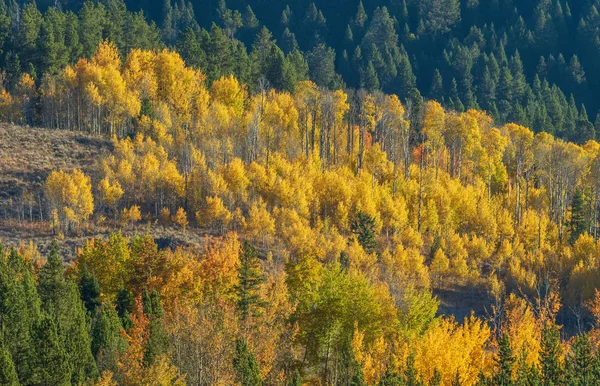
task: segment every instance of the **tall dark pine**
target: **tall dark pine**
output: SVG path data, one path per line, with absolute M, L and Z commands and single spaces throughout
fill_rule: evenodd
M 591 343 L 587 334 L 583 334 L 575 338 L 571 352 L 567 357 L 565 367 L 566 384 L 571 385 L 592 385 L 597 384 L 600 380 L 598 377 L 597 368 L 598 364 Z
M 69 355 L 62 344 L 56 324 L 51 316 L 45 315 L 42 319 L 34 328 L 32 335 L 36 356 L 33 361 L 35 368 L 33 372 L 32 381 L 32 385 L 47 385 L 66 386 L 71 385 L 72 374 L 74 370 L 70 362 Z
M 264 306 L 264 303 L 259 293 L 259 286 L 263 283 L 264 279 L 261 269 L 257 251 L 250 243 L 245 242 L 242 247 L 240 257 L 240 266 L 238 270 L 238 275 L 239 283 L 235 288 L 237 299 L 237 308 L 241 319 L 245 324 L 249 317 L 253 315 L 259 314 Z
M 260 369 L 254 355 L 251 351 L 246 340 L 241 338 L 236 341 L 236 356 L 234 357 L 233 364 L 236 376 L 236 381 L 242 386 L 261 386 L 263 383 L 260 374 Z
M 359 243 L 368 254 L 374 252 L 377 245 L 376 239 L 375 228 L 375 219 L 367 214 L 359 210 L 350 225 L 351 230 L 356 236 Z
M 100 291 L 99 284 L 95 276 L 87 269 L 87 265 L 83 264 L 80 271 L 79 284 L 79 290 L 83 301 L 87 310 L 91 315 L 95 314 L 97 308 L 101 305 L 100 298 Z
M 67 354 L 68 366 L 71 370 L 71 381 L 75 383 L 83 382 L 88 378 L 98 375 L 96 364 L 92 354 L 87 314 L 76 283 L 65 277 L 62 257 L 57 243 L 53 242 L 47 261 L 40 271 L 39 276 L 38 292 L 42 301 L 42 310 L 47 314 L 51 321 L 61 328 L 57 332 L 60 344 Z M 42 328 L 48 328 L 44 324 Z
M 496 363 L 497 371 L 494 378 L 494 384 L 501 386 L 508 386 L 513 385 L 512 376 L 513 371 L 513 367 L 515 363 L 515 359 L 507 334 L 502 334 L 499 339 L 499 347 L 498 358 Z
M 545 326 L 542 333 L 540 356 L 540 363 L 542 380 L 543 386 L 557 386 L 562 384 L 563 376 L 563 371 L 560 359 L 561 354 L 560 337 L 558 329 L 554 326 Z
M 585 211 L 585 204 L 584 200 L 583 195 L 580 190 L 576 190 L 573 196 L 571 204 L 571 218 L 569 223 L 570 235 L 569 241 L 573 245 L 580 235 L 585 233 L 587 229 Z
M 168 337 L 165 329 L 162 323 L 162 317 L 164 314 L 164 310 L 162 306 L 158 292 L 155 290 L 149 293 L 145 289 L 142 297 L 144 312 L 148 317 L 150 325 L 150 331 L 147 344 L 144 359 L 146 363 L 151 364 L 157 356 L 165 353 L 168 348 Z
M 8 386 L 18 386 L 20 385 L 17 372 L 11 355 L 7 348 L 4 345 L 2 337 L 0 335 L 0 384 Z

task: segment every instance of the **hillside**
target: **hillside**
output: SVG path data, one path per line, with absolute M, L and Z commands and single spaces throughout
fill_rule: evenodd
M 84 133 L 52 129 L 44 129 L 5 124 L 0 124 L 0 240 L 4 246 L 19 247 L 23 242 L 26 246 L 32 241 L 44 257 L 48 254 L 49 246 L 56 235 L 48 221 L 49 213 L 42 186 L 52 170 L 70 170 L 77 168 L 89 175 L 97 176 L 99 160 L 112 150 L 112 144 L 108 139 Z M 111 225 L 97 224 L 84 229 L 78 234 L 68 235 L 61 243 L 66 260 L 73 260 L 76 256 L 76 251 L 84 246 L 85 242 L 92 238 L 105 238 L 114 231 L 121 229 L 125 235 L 150 233 L 162 248 L 184 246 L 195 249 L 201 249 L 206 242 L 205 237 L 211 237 L 204 232 L 197 232 L 186 234 L 174 228 L 150 227 L 143 225 L 122 228 Z M 23 192 L 30 192 L 32 202 L 26 201 L 30 197 Z
M 518 386 L 600 385 L 600 146 L 590 110 L 597 110 L 598 58 L 600 0 L 576 4 L 568 0 L 410 0 L 354 1 L 342 8 L 337 1 L 181 1 L 68 0 L 0 1 L 0 385 L 121 386 Z

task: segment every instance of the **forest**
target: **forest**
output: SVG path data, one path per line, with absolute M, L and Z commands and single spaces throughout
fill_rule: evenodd
M 57 168 L 1 203 L 0 227 L 27 227 L 52 234 L 53 242 L 44 247 L 34 236 L 16 245 L 0 244 L 0 385 L 238 385 L 451 386 L 466 385 L 592 385 L 600 383 L 600 148 L 585 107 L 594 107 L 594 75 L 582 71 L 595 61 L 589 41 L 580 47 L 561 40 L 582 34 L 595 41 L 596 4 L 541 0 L 536 2 L 431 0 L 358 5 L 347 18 L 322 4 L 288 7 L 268 1 L 247 4 L 163 3 L 158 10 L 146 2 L 96 1 L 0 2 L 0 133 L 10 125 L 25 133 L 35 126 L 51 131 L 82 133 L 111 141 L 90 169 Z M 441 308 L 448 294 L 484 302 L 484 310 L 452 315 Z M 203 240 L 199 243 L 164 246 L 157 232 Z M 66 241 L 82 239 L 74 257 L 66 255 Z M 543 65 L 533 65 L 525 53 L 539 52 Z M 357 52 L 345 65 L 343 50 Z M 582 82 L 568 83 L 576 72 Z

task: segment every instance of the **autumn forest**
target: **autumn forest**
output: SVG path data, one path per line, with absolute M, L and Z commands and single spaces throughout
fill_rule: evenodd
M 600 147 L 585 108 L 537 97 L 522 73 L 509 82 L 534 108 L 505 114 L 483 97 L 473 104 L 420 92 L 417 82 L 398 92 L 378 82 L 385 72 L 368 61 L 357 85 L 328 59 L 334 51 L 318 40 L 312 50 L 283 49 L 251 10 L 243 14 L 219 1 L 212 29 L 205 30 L 196 22 L 191 3 L 165 4 L 168 21 L 159 26 L 141 11 L 132 12 L 122 0 L 59 2 L 45 9 L 34 2 L 0 1 L 0 134 L 20 132 L 36 143 L 40 132 L 69 134 L 88 147 L 99 141 L 105 145 L 88 165 L 50 168 L 33 182 L 12 183 L 0 196 L 0 252 L 0 385 L 160 386 L 164 385 L 501 386 L 599 385 L 600 381 Z M 394 35 L 398 66 L 412 66 L 395 30 L 399 19 L 383 5 L 373 12 L 385 28 L 366 27 L 365 39 Z M 452 14 L 434 13 L 422 19 L 422 34 L 439 43 L 464 27 L 432 32 L 434 18 L 448 21 Z M 456 7 L 466 22 L 475 1 L 435 0 L 433 10 Z M 552 118 L 562 108 L 560 125 L 531 118 L 538 107 Z M 4 154 L 0 145 L 0 183 L 6 170 L 1 164 L 23 151 L 16 145 Z M 519 58 L 519 53 L 500 62 L 508 72 Z M 408 16 L 415 6 L 402 1 Z

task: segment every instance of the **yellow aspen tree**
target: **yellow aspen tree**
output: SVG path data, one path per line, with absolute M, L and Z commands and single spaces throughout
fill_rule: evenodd
M 89 218 L 94 210 L 94 202 L 91 185 L 91 178 L 76 168 L 71 174 L 63 171 L 53 171 L 48 177 L 45 183 L 45 192 L 51 207 L 57 210 L 60 221 L 68 228 L 69 221 L 75 224 L 80 224 Z
M 184 233 L 186 232 L 189 223 L 188 219 L 187 214 L 183 208 L 179 207 L 176 213 L 173 217 L 173 222 L 178 225 L 182 228 Z

